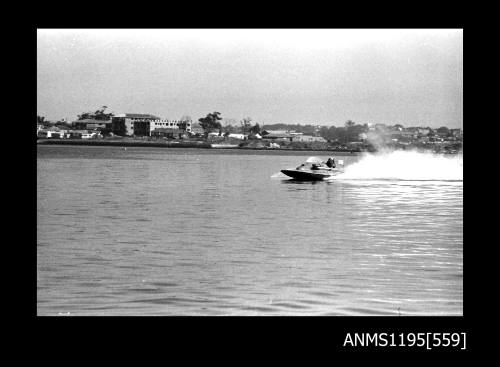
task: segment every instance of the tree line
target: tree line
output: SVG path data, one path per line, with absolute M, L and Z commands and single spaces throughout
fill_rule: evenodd
M 238 127 L 230 125 L 222 126 L 221 122 L 222 118 L 220 112 L 215 111 L 215 112 L 207 114 L 205 117 L 198 119 L 199 125 L 203 129 L 205 137 L 207 137 L 209 133 L 216 132 L 220 135 L 228 136 L 229 134 L 234 133 L 238 131 Z M 242 134 L 257 134 L 261 132 L 260 125 L 256 122 L 253 126 L 251 117 L 245 117 L 240 121 L 241 129 Z
M 85 112 L 80 115 L 78 115 L 78 120 L 92 119 L 94 120 L 109 121 L 115 115 L 112 113 L 107 113 L 103 112 L 107 109 L 107 106 L 103 106 L 99 109 L 92 113 L 93 112 Z
M 359 124 L 351 120 L 346 121 L 344 125 L 339 127 L 333 126 L 318 126 L 310 124 L 303 125 L 299 124 L 288 124 L 282 123 L 266 124 L 264 129 L 258 122 L 254 123 L 251 117 L 245 117 L 235 126 L 229 124 L 222 126 L 221 122 L 223 119 L 220 112 L 215 111 L 208 114 L 204 117 L 198 119 L 199 124 L 203 131 L 206 138 L 209 133 L 216 132 L 220 135 L 226 135 L 239 132 L 252 135 L 259 134 L 265 135 L 267 130 L 280 130 L 293 131 L 307 135 L 315 135 L 320 136 L 328 141 L 341 143 L 342 144 L 354 141 L 359 141 L 361 134 L 368 133 L 369 129 L 368 124 Z M 91 119 L 96 120 L 109 121 L 115 115 L 112 113 L 106 113 L 107 106 L 103 106 L 93 112 L 85 112 L 77 116 L 79 120 Z M 54 125 L 56 126 L 61 125 L 70 126 L 71 122 L 62 121 L 58 121 L 54 123 L 47 120 L 42 116 L 37 116 L 37 123 L 45 126 Z M 185 130 L 187 123 L 192 121 L 190 116 L 183 116 L 180 120 L 178 128 Z M 431 129 L 430 135 L 434 135 L 434 131 L 440 134 L 451 134 L 450 130 L 447 127 L 443 126 L 435 130 Z M 401 124 L 396 124 L 392 128 L 403 128 Z

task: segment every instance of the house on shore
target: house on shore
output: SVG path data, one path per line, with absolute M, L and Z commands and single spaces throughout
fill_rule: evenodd
M 66 130 L 61 129 L 57 127 L 52 127 L 47 129 L 41 128 L 42 129 L 37 129 L 37 138 L 64 138 L 68 137 L 68 131 Z
M 269 130 L 267 131 L 263 131 L 262 136 L 263 139 L 267 139 L 275 141 L 289 141 L 291 142 L 294 136 L 299 136 L 297 135 L 291 134 L 287 131 L 277 130 L 273 131 Z

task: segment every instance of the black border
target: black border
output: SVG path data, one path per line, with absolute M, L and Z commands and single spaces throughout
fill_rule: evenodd
M 29 164 L 16 166 L 25 187 L 24 194 L 34 192 L 34 224 L 35 230 L 26 236 L 26 244 L 35 244 L 35 251 L 22 248 L 23 263 L 29 265 L 27 271 L 29 298 L 23 303 L 24 315 L 37 330 L 37 336 L 47 333 L 52 337 L 63 340 L 69 335 L 81 341 L 91 334 L 96 342 L 110 342 L 114 344 L 122 342 L 127 346 L 132 341 L 139 341 L 141 345 L 161 346 L 169 340 L 176 340 L 181 343 L 188 342 L 188 346 L 195 344 L 217 346 L 221 348 L 228 348 L 250 342 L 272 346 L 286 345 L 290 347 L 311 348 L 321 351 L 347 351 L 351 350 L 390 351 L 426 351 L 421 348 L 349 348 L 342 347 L 347 333 L 362 332 L 407 332 L 467 332 L 467 350 L 473 349 L 477 339 L 476 332 L 471 319 L 475 311 L 470 307 L 471 293 L 471 285 L 466 285 L 465 279 L 470 279 L 470 265 L 473 261 L 471 251 L 464 252 L 464 266 L 468 275 L 464 278 L 464 316 L 429 317 L 425 316 L 399 317 L 298 317 L 209 317 L 36 317 L 36 141 L 33 137 L 29 147 L 20 152 Z M 20 63 L 26 71 L 34 67 L 33 79 L 36 86 L 36 28 L 80 28 L 84 22 L 87 28 L 107 28 L 109 24 L 88 26 L 88 21 L 63 19 L 55 22 L 51 20 L 47 21 L 42 16 L 27 33 L 28 44 L 35 43 L 33 48 L 25 46 L 20 54 L 29 61 Z M 436 15 L 436 19 L 440 26 L 432 25 L 422 26 L 421 22 L 416 28 L 463 28 L 463 23 L 456 18 L 443 27 L 443 19 Z M 223 22 L 225 28 L 254 28 L 239 25 L 237 19 Z M 366 24 L 362 27 L 348 26 L 323 27 L 326 28 L 372 28 Z M 24 222 L 15 229 L 20 233 L 25 233 Z M 278 28 L 297 28 L 286 22 Z M 398 28 L 398 20 L 389 27 L 385 26 L 376 28 Z M 123 22 L 122 26 L 112 28 L 130 28 L 129 22 Z M 189 28 L 178 24 L 181 19 L 177 19 L 177 24 L 171 28 Z M 399 28 L 415 28 L 412 26 L 399 24 Z M 157 28 L 143 23 L 141 28 Z M 36 90 L 33 105 L 36 114 Z M 19 152 L 19 147 L 8 147 L 14 151 Z M 276 28 L 262 24 L 259 28 Z M 317 23 L 324 23 L 325 14 Z M 318 28 L 317 26 L 307 26 L 298 28 Z M 26 216 L 24 207 L 21 216 Z M 34 82 L 29 77 L 28 84 Z M 197 25 L 195 21 L 188 24 Z M 156 339 L 159 333 L 161 339 Z

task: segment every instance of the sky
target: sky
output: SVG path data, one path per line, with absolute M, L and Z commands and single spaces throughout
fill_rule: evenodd
M 215 111 L 234 124 L 247 117 L 261 124 L 283 123 L 343 126 L 345 122 L 399 124 L 406 126 L 419 126 L 463 128 L 463 29 L 37 29 L 37 114 L 55 122 L 63 118 L 73 122 L 81 112 L 95 111 L 102 106 L 108 106 L 107 113 L 148 113 L 169 119 L 178 119 L 188 114 L 194 121 Z

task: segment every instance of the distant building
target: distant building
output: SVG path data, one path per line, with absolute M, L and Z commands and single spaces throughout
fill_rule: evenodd
M 37 130 L 37 137 L 40 138 L 65 138 L 66 136 L 67 131 L 66 130 L 62 130 L 56 127 L 53 127 L 53 128 Z
M 386 124 L 380 123 L 378 123 L 374 125 L 374 129 L 378 131 L 384 131 L 388 130 L 388 126 Z
M 73 139 L 81 139 L 84 134 L 88 134 L 88 130 L 84 129 L 85 130 L 70 130 L 67 135 L 68 135 L 68 138 Z
M 423 135 L 421 136 L 425 136 L 429 134 L 431 130 L 428 128 L 417 128 L 418 134 Z
M 59 138 L 64 137 L 64 133 L 59 132 L 61 131 L 47 130 L 41 130 L 37 131 L 37 137 L 42 138 Z
M 177 128 L 155 128 L 155 129 L 151 131 L 150 136 L 157 137 L 173 138 L 180 137 L 184 134 L 185 131 Z
M 198 134 L 202 135 L 204 132 L 203 128 L 197 123 L 193 123 L 195 124 L 192 124 L 190 132 L 192 134 Z
M 150 131 L 152 131 L 159 128 L 164 128 L 179 129 L 179 125 L 183 122 L 180 120 L 172 120 L 164 119 L 166 120 L 157 119 L 159 120 L 154 120 L 150 121 Z M 186 121 L 186 127 L 185 132 L 191 132 L 192 127 L 192 123 L 190 121 Z
M 245 135 L 244 134 L 240 134 L 232 133 L 228 135 L 229 138 L 233 138 L 243 140 L 245 139 Z
M 458 128 L 456 129 L 450 129 L 449 132 L 452 136 L 457 137 L 462 137 L 463 135 L 462 129 Z
M 102 136 L 101 134 L 97 132 L 93 132 L 89 133 L 88 132 L 86 133 L 82 133 L 81 135 L 81 139 L 87 139 L 98 138 L 102 138 Z
M 112 124 L 112 120 L 105 120 L 87 119 L 83 119 L 81 120 L 77 120 L 72 122 L 73 128 L 77 130 L 85 130 L 106 129 L 111 129 Z
M 283 141 L 291 141 L 294 137 L 294 135 L 292 135 L 287 131 L 281 130 L 277 130 L 271 131 L 273 130 L 266 130 L 267 134 L 263 135 L 262 134 L 263 138 L 268 139 Z M 295 137 L 299 136 L 295 135 Z
M 290 131 L 286 130 L 265 130 L 269 135 L 273 135 L 277 136 L 281 135 L 282 136 L 291 136 Z M 294 132 L 293 130 L 292 132 Z
M 418 129 L 420 128 L 417 127 L 408 127 L 403 130 L 406 132 L 418 133 Z
M 186 121 L 186 129 L 180 129 L 179 125 L 183 122 L 179 120 L 156 119 L 154 120 L 136 120 L 134 123 L 134 135 L 139 136 L 163 136 L 162 134 L 168 130 L 162 131 L 162 129 L 168 129 L 169 133 L 167 135 L 171 132 L 175 135 L 178 134 L 183 134 L 187 132 L 191 132 L 191 121 Z M 157 130 L 157 135 L 152 133 Z
M 136 122 L 145 121 L 160 120 L 160 118 L 156 116 L 149 114 L 142 114 L 127 113 L 123 114 L 120 114 L 112 117 L 111 121 L 112 123 L 112 129 L 113 134 L 124 136 L 130 136 L 135 135 L 134 126 Z M 144 126 L 139 129 L 143 132 L 144 130 Z
M 406 141 L 410 140 L 415 139 L 418 137 L 418 133 L 413 131 L 398 131 L 391 134 L 390 133 L 390 137 L 392 140 L 396 139 L 396 141 Z
M 326 140 L 322 137 L 318 136 L 302 135 L 294 135 L 293 137 L 292 135 L 291 141 L 296 142 L 296 141 L 305 142 L 326 142 Z

